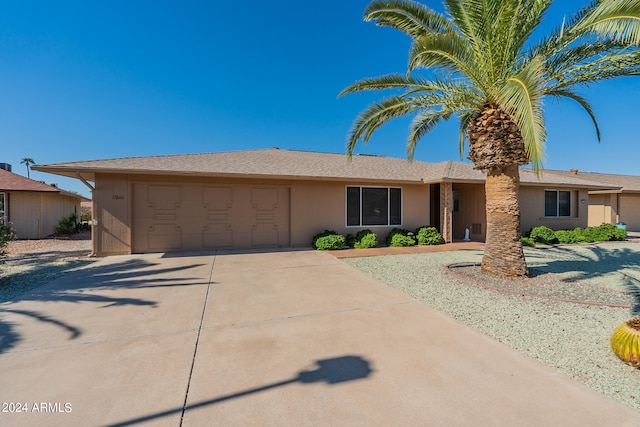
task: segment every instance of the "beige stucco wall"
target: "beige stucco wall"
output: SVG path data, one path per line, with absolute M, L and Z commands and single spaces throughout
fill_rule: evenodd
M 569 188 L 521 186 L 519 199 L 521 211 L 521 229 L 523 234 L 527 233 L 534 227 L 542 225 L 546 226 L 554 230 L 566 230 L 578 227 L 585 228 L 588 224 L 588 194 L 586 190 L 576 190 Z M 545 190 L 551 190 L 572 191 L 571 200 L 571 210 L 572 216 L 568 217 L 544 217 L 544 194 Z
M 588 226 L 598 226 L 604 223 L 616 224 L 618 221 L 618 194 L 613 193 L 611 194 L 593 194 L 589 195 L 588 220 Z
M 95 210 L 94 217 L 97 222 L 93 229 L 94 237 L 94 250 L 97 255 L 104 255 L 127 254 L 131 253 L 130 202 L 130 187 L 127 175 L 109 174 L 96 174 L 95 190 L 93 192 Z
M 80 210 L 80 199 L 55 193 L 23 192 L 11 192 L 9 195 L 9 218 L 18 239 L 37 239 L 46 237 L 52 235 L 55 227 L 60 221 L 64 217 L 76 212 L 79 214 Z
M 621 194 L 619 197 L 619 221 L 626 223 L 628 231 L 640 231 L 640 194 Z
M 640 231 L 640 194 L 632 193 L 626 193 L 622 194 L 614 193 L 608 194 L 589 194 L 589 206 L 588 210 L 589 214 L 589 226 L 597 226 L 603 223 L 617 224 L 619 222 L 624 222 L 627 226 L 627 231 Z
M 135 206 L 132 202 L 133 188 L 143 188 L 148 184 L 188 186 L 196 185 L 205 186 L 244 188 L 267 187 L 277 188 L 282 200 L 287 199 L 289 213 L 286 218 L 288 233 L 281 233 L 286 239 L 286 246 L 299 247 L 310 247 L 313 235 L 327 229 L 333 229 L 342 234 L 355 233 L 365 227 L 346 227 L 346 186 L 381 186 L 359 181 L 341 182 L 283 180 L 266 180 L 254 178 L 241 179 L 225 178 L 211 178 L 180 176 L 171 177 L 136 175 L 97 174 L 94 195 L 95 210 L 94 217 L 98 223 L 94 228 L 94 250 L 98 256 L 132 253 L 132 235 L 136 233 L 133 222 Z M 402 227 L 410 230 L 429 223 L 429 186 L 422 184 L 393 184 L 388 187 L 402 187 Z M 379 237 L 382 243 L 391 227 L 369 226 Z
M 292 214 L 291 218 L 292 246 L 310 246 L 314 235 L 327 229 L 334 230 L 342 234 L 354 234 L 363 229 L 368 228 L 378 235 L 378 242 L 384 242 L 389 231 L 394 227 L 384 226 L 346 227 L 346 186 L 359 186 L 372 187 L 381 186 L 362 182 L 331 182 L 309 181 L 292 183 L 291 200 Z M 421 184 L 413 185 L 404 185 L 392 184 L 388 187 L 402 187 L 402 227 L 411 230 L 429 223 L 429 186 Z

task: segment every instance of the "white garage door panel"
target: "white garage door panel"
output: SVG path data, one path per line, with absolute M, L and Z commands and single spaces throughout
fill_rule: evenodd
M 142 184 L 135 184 L 133 189 L 134 197 L 133 252 L 265 247 L 289 245 L 289 191 L 288 187 L 214 186 L 210 185 Z

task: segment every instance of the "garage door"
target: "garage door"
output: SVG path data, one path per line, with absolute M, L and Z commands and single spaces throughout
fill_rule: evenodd
M 640 195 L 620 195 L 620 213 L 619 211 L 620 221 L 625 222 L 629 231 L 640 231 Z
M 255 186 L 233 185 L 227 186 L 172 184 L 140 184 L 133 185 L 133 249 L 134 253 L 235 248 L 284 247 L 290 246 L 289 237 L 289 188 L 280 186 Z

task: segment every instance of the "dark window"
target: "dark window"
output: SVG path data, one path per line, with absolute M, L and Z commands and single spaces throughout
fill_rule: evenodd
M 388 189 L 384 188 L 362 188 L 362 225 L 388 225 Z
M 347 187 L 347 226 L 356 226 L 360 225 L 360 187 Z
M 390 203 L 389 214 L 390 216 L 389 221 L 389 225 L 401 225 L 402 221 L 402 205 L 401 188 L 390 188 Z
M 347 226 L 373 226 L 378 225 L 382 226 L 397 225 L 401 225 L 402 213 L 402 196 L 400 188 L 357 187 L 347 187 Z
M 568 191 L 558 191 L 558 216 L 565 217 L 571 216 L 571 193 Z
M 567 217 L 571 216 L 571 191 L 551 191 L 547 190 L 545 193 L 545 217 Z

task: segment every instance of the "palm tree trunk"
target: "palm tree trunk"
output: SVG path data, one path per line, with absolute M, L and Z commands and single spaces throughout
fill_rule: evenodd
M 521 236 L 520 210 L 518 197 L 520 184 L 518 165 L 514 164 L 500 168 L 493 168 L 487 172 L 487 176 L 485 184 L 487 224 L 486 242 L 481 268 L 483 272 L 504 277 L 526 276 L 528 272 L 522 247 Z

